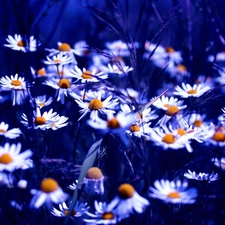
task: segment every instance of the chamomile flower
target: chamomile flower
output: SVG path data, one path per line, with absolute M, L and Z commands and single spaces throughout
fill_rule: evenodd
M 212 125 L 210 126 L 209 126 L 205 129 L 206 133 L 206 138 L 208 142 L 209 143 L 214 144 L 212 145 L 221 146 L 219 147 L 225 146 L 225 130 L 223 126 L 219 127 Z
M 119 40 L 118 41 L 110 42 L 106 42 L 106 46 L 110 52 L 111 53 L 116 56 L 129 56 L 130 54 L 130 52 L 126 43 L 123 42 Z
M 193 171 L 193 172 L 189 170 L 188 171 L 188 172 L 184 174 L 184 178 L 185 177 L 189 179 L 192 179 L 200 181 L 205 181 L 209 182 L 218 180 L 219 179 L 219 175 L 216 173 L 217 174 L 211 173 L 213 174 L 203 173 L 198 173 L 197 175 L 195 171 Z
M 32 52 L 36 51 L 36 49 L 39 44 L 34 38 L 34 36 L 28 37 L 30 38 L 22 37 L 21 35 L 17 34 L 15 34 L 14 37 L 10 35 L 9 34 L 6 40 L 8 43 L 9 44 L 4 44 L 5 47 L 8 47 L 12 49 L 13 50 L 27 52 Z
M 225 170 L 225 158 L 224 157 L 220 159 L 216 158 L 212 158 L 211 160 L 214 164 L 215 166 L 221 168 L 223 170 Z
M 112 73 L 120 75 L 126 74 L 131 71 L 133 70 L 133 68 L 128 66 L 123 65 L 121 64 L 122 65 L 112 64 L 114 65 L 108 64 L 108 67 L 103 67 L 102 70 L 107 73 Z
M 53 100 L 50 96 L 47 100 L 46 95 L 42 95 L 44 96 L 38 96 L 30 100 L 31 103 L 34 103 L 34 107 L 39 107 L 40 109 L 51 104 Z
M 200 128 L 205 126 L 205 121 L 206 115 L 202 115 L 198 113 L 192 113 L 192 114 L 187 116 L 186 118 L 188 122 L 188 124 L 190 124 L 195 127 Z
M 56 130 L 63 127 L 67 126 L 69 122 L 68 121 L 69 118 L 64 116 L 60 116 L 58 115 L 54 118 L 54 122 L 51 123 L 51 122 L 46 125 L 46 129 L 49 129 Z
M 75 43 L 74 46 L 74 54 L 80 56 L 85 56 L 90 54 L 90 50 L 88 44 L 87 45 L 86 41 L 79 41 Z
M 41 113 L 40 109 L 38 107 L 37 110 L 33 112 L 34 115 L 32 119 L 33 123 L 31 125 L 30 122 L 25 114 L 22 115 L 22 119 L 24 119 L 20 122 L 22 123 L 29 128 L 39 129 L 44 130 L 49 128 L 50 125 L 58 121 L 57 114 L 56 112 L 53 112 L 53 109 L 51 109 L 47 112 Z
M 65 53 L 60 52 L 59 54 L 55 55 L 51 58 L 49 56 L 45 57 L 48 59 L 46 60 L 42 60 L 43 63 L 47 65 L 56 65 L 56 66 L 68 64 L 74 61 L 72 59 L 70 56 L 63 54 Z
M 138 213 L 143 213 L 144 209 L 149 205 L 149 201 L 143 197 L 139 195 L 131 184 L 125 183 L 123 184 L 121 184 L 118 189 L 118 193 L 108 205 L 106 211 L 110 212 L 114 211 L 118 216 L 121 219 L 125 218 L 131 214 L 135 211 Z
M 90 102 L 85 102 L 79 99 L 80 100 L 75 100 L 79 106 L 79 107 L 83 108 L 79 112 L 83 114 L 82 115 L 79 119 L 79 120 L 83 118 L 86 114 L 90 112 L 90 116 L 91 120 L 98 120 L 96 119 L 100 117 L 98 115 L 99 113 L 103 114 L 114 113 L 116 112 L 113 110 L 118 103 L 118 100 L 116 99 L 112 100 L 113 96 L 111 95 L 107 97 L 103 102 L 101 99 L 101 93 L 100 93 L 97 98 L 90 100 Z
M 184 98 L 193 97 L 199 97 L 211 89 L 209 88 L 211 87 L 207 86 L 203 85 L 205 84 L 194 84 L 192 87 L 190 84 L 186 84 L 182 83 L 182 88 L 179 86 L 175 87 L 175 90 L 174 95 L 178 95 Z
M 89 207 L 87 204 L 88 203 L 81 203 L 77 201 L 75 205 L 73 210 L 72 211 L 71 216 L 72 218 L 76 217 L 80 217 L 85 213 L 88 211 Z M 53 207 L 52 211 L 51 212 L 54 216 L 59 217 L 65 217 L 67 216 L 69 212 L 69 208 L 64 201 L 63 203 L 59 204 L 59 210 Z
M 157 180 L 153 183 L 155 187 L 151 187 L 149 188 L 150 192 L 150 197 L 159 199 L 164 201 L 167 203 L 171 203 L 178 204 L 176 203 L 183 204 L 192 204 L 196 201 L 195 199 L 197 196 L 197 190 L 194 188 L 186 189 L 188 188 L 188 184 L 187 182 L 183 182 L 183 183 L 179 180 L 175 182 L 175 181 L 164 180 L 162 179 L 161 181 Z
M 45 202 L 49 208 L 51 207 L 52 203 L 58 204 L 63 202 L 67 199 L 68 195 L 65 193 L 63 191 L 60 187 L 58 183 L 55 179 L 51 178 L 47 178 L 43 179 L 40 185 L 40 190 L 32 189 L 31 188 L 31 193 L 33 196 L 33 197 L 30 203 L 30 207 L 35 208 L 40 208 Z
M 180 105 L 184 102 L 183 101 L 179 101 L 178 98 L 176 98 L 172 96 L 173 97 L 168 97 L 164 95 L 163 96 L 159 98 L 155 101 L 153 103 L 154 106 L 160 109 L 167 110 L 168 108 L 169 107 L 173 105 Z M 156 98 L 151 99 L 153 100 Z
M 60 101 L 63 105 L 65 102 L 65 95 L 67 98 L 67 94 L 68 90 L 71 86 L 71 79 L 63 78 L 61 79 L 57 78 L 53 78 L 55 79 L 48 80 L 43 83 L 45 85 L 47 85 L 57 90 L 56 94 L 57 100 L 58 101 Z
M 103 194 L 104 192 L 104 177 L 101 170 L 97 167 L 91 167 L 87 172 L 85 177 L 83 181 L 83 182 L 85 185 L 84 187 L 87 192 L 87 193 L 92 194 Z
M 19 142 L 17 145 L 13 144 L 11 145 L 8 143 L 7 143 L 3 146 L 5 147 L 0 147 L 0 171 L 7 171 L 12 172 L 17 169 L 27 169 L 26 165 L 32 155 L 32 154 L 31 150 L 27 150 L 20 153 L 21 149 L 21 145 Z
M 0 136 L 4 136 L 11 139 L 14 139 L 18 137 L 22 134 L 21 130 L 18 128 L 14 128 L 9 130 L 8 127 L 9 129 L 9 125 L 4 122 L 1 122 L 0 125 Z
M 129 214 L 124 217 L 121 218 L 116 216 L 115 212 L 107 210 L 107 204 L 104 202 L 99 202 L 95 201 L 94 203 L 95 209 L 95 214 L 89 212 L 85 213 L 92 218 L 87 219 L 85 218 L 84 220 L 86 224 L 91 224 L 89 225 L 98 224 L 106 224 L 104 225 L 111 224 L 115 224 L 120 220 L 124 218 L 129 217 Z
M 71 74 L 72 74 L 71 76 L 81 81 L 81 83 L 90 82 L 99 82 L 103 79 L 107 79 L 108 78 L 108 74 L 105 74 L 102 72 L 97 73 L 95 70 L 91 71 L 87 70 L 84 68 L 81 70 L 79 67 L 75 66 L 74 70 L 71 70 Z
M 137 124 L 132 124 L 129 129 L 129 130 L 126 131 L 129 135 L 133 135 L 139 138 L 143 137 L 142 136 L 146 138 L 146 140 L 150 139 L 150 135 L 152 131 L 152 128 L 150 126 L 151 122 L 149 123 L 139 123 L 141 124 L 135 123 Z

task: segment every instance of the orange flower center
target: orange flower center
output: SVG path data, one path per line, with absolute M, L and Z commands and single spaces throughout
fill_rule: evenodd
M 197 92 L 197 90 L 192 89 L 186 92 L 189 94 L 196 94 Z
M 172 134 L 167 134 L 162 138 L 162 142 L 164 142 L 168 144 L 171 144 L 175 142 L 176 140 L 174 135 Z
M 40 103 L 39 104 L 40 107 L 44 107 L 45 105 L 46 104 L 42 102 Z
M 64 212 L 64 216 L 67 216 L 69 212 L 69 210 L 67 208 Z M 77 212 L 74 210 L 71 212 L 72 217 L 73 216 L 75 216 Z
M 93 77 L 91 71 L 86 70 L 84 73 L 82 73 L 81 77 L 84 79 L 92 79 Z
M 166 115 L 171 116 L 173 116 L 179 112 L 181 110 L 176 106 L 172 105 L 171 107 L 170 105 L 166 111 Z
M 13 159 L 9 154 L 5 153 L 1 155 L 0 158 L 0 163 L 4 164 L 8 164 L 12 162 L 13 160 Z
M 181 197 L 179 192 L 173 191 L 175 192 L 171 192 L 166 196 L 170 198 L 176 199 Z
M 120 127 L 120 124 L 116 118 L 115 117 L 113 118 L 107 122 L 107 126 L 112 129 L 115 129 Z
M 46 193 L 50 193 L 56 191 L 59 187 L 58 182 L 51 178 L 46 178 L 42 180 L 41 185 L 41 190 Z
M 139 126 L 136 124 L 135 124 L 131 126 L 130 129 L 132 132 L 139 132 L 140 130 L 140 126 Z
M 44 68 L 40 69 L 37 71 L 37 74 L 41 76 L 46 75 L 46 72 Z
M 183 72 L 186 72 L 187 70 L 187 69 L 184 65 L 180 64 L 177 66 L 177 69 Z
M 71 49 L 70 45 L 66 43 L 62 43 L 58 48 L 59 51 L 64 51 L 69 52 Z
M 192 124 L 196 127 L 200 127 L 203 123 L 203 121 L 199 120 L 197 120 Z
M 98 99 L 92 99 L 89 104 L 89 109 L 94 110 L 102 109 L 103 107 L 103 103 Z
M 118 189 L 118 193 L 120 198 L 125 199 L 131 198 L 134 194 L 135 192 L 135 190 L 133 186 L 129 184 L 122 184 Z
M 62 79 L 58 82 L 58 86 L 61 88 L 66 89 L 70 87 L 70 81 L 68 79 L 64 78 Z
M 104 212 L 101 217 L 103 220 L 110 220 L 114 218 L 114 214 L 111 212 Z
M 36 117 L 34 121 L 34 124 L 37 125 L 42 125 L 46 123 L 46 119 L 44 117 L 40 116 L 41 117 Z
M 180 128 L 178 129 L 177 130 L 178 134 L 181 136 L 185 135 L 186 133 L 187 132 Z
M 11 83 L 11 85 L 16 86 L 20 86 L 21 84 L 22 83 L 18 80 L 12 80 Z
M 218 142 L 224 142 L 225 140 L 225 134 L 223 132 L 219 131 L 215 132 L 212 138 L 214 140 Z
M 60 64 L 61 62 L 61 60 L 59 59 L 55 59 L 54 62 L 56 64 Z
M 21 40 L 16 44 L 20 47 L 26 47 L 27 45 L 27 43 L 25 41 Z
M 86 174 L 86 178 L 92 179 L 96 179 L 97 180 L 102 178 L 103 176 L 102 171 L 97 167 L 93 167 L 89 169 Z
M 175 51 L 172 47 L 168 47 L 164 50 L 168 53 L 174 53 Z
M 6 131 L 7 130 L 0 129 L 0 133 L 5 133 Z

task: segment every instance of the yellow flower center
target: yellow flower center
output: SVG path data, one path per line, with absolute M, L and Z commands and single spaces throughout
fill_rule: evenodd
M 179 197 L 181 197 L 179 192 L 173 191 L 175 192 L 171 192 L 166 196 L 173 199 L 181 198 Z
M 164 142 L 168 144 L 171 144 L 175 142 L 176 140 L 174 135 L 169 133 L 170 134 L 166 134 L 162 139 L 162 142 Z
M 196 127 L 200 127 L 203 123 L 203 121 L 201 120 L 197 120 L 192 124 Z
M 12 80 L 11 83 L 11 85 L 16 86 L 20 86 L 21 84 L 22 83 L 18 80 Z
M 98 99 L 92 99 L 89 104 L 89 109 L 94 110 L 102 109 L 103 107 L 103 103 Z
M 177 69 L 183 72 L 186 72 L 187 70 L 187 69 L 183 64 L 179 64 L 177 67 Z
M 196 94 L 197 92 L 197 90 L 192 89 L 186 92 L 189 94 Z
M 0 163 L 4 164 L 8 164 L 12 162 L 13 160 L 13 159 L 9 154 L 5 153 L 1 155 L 0 158 Z
M 66 43 L 62 43 L 58 48 L 59 51 L 64 51 L 69 52 L 71 49 L 70 45 Z
M 224 142 L 225 140 L 225 135 L 222 131 L 218 131 L 216 132 L 215 132 L 212 138 L 214 140 L 218 142 Z
M 179 112 L 181 110 L 176 106 L 172 105 L 171 107 L 170 105 L 166 111 L 166 115 L 171 116 L 173 116 Z
M 97 167 L 93 167 L 89 169 L 86 174 L 86 178 L 92 179 L 96 179 L 97 180 L 102 178 L 103 176 L 102 171 Z
M 69 212 L 69 209 L 66 209 L 64 212 L 64 216 L 67 216 Z M 75 216 L 77 212 L 74 210 L 71 212 L 72 217 L 73 216 Z
M 107 126 L 112 129 L 115 129 L 120 127 L 120 124 L 116 118 L 115 117 L 113 118 L 107 122 Z
M 46 104 L 42 102 L 40 103 L 39 104 L 40 107 L 44 107 L 45 105 Z
M 178 129 L 177 130 L 178 134 L 181 136 L 185 135 L 186 133 L 187 132 L 180 128 Z
M 140 126 L 139 126 L 136 124 L 135 124 L 131 126 L 130 129 L 132 132 L 140 132 Z
M 61 62 L 61 60 L 57 59 L 55 59 L 54 62 L 56 64 L 60 64 Z
M 135 192 L 135 190 L 133 186 L 129 184 L 126 183 L 121 185 L 120 186 L 118 189 L 118 193 L 120 198 L 125 199 L 131 198 L 133 196 Z
M 114 218 L 114 214 L 111 212 L 104 212 L 101 217 L 103 220 L 110 220 Z
M 46 193 L 50 193 L 56 191 L 59 187 L 58 182 L 51 178 L 46 178 L 42 180 L 41 185 L 41 190 Z
M 84 79 L 92 79 L 93 77 L 91 71 L 86 70 L 84 73 L 82 73 L 81 77 Z
M 5 133 L 6 131 L 7 130 L 0 129 L 0 133 Z
M 46 75 L 46 72 L 44 68 L 40 69 L 37 71 L 37 74 L 41 76 Z
M 168 47 L 164 50 L 168 53 L 174 53 L 175 51 L 172 47 Z
M 37 125 L 42 125 L 46 123 L 46 119 L 44 117 L 40 116 L 41 117 L 36 117 L 34 121 L 34 124 Z
M 66 89 L 70 87 L 70 81 L 68 79 L 64 78 L 62 79 L 58 82 L 58 86 L 61 88 Z
M 21 40 L 16 44 L 20 47 L 26 47 L 27 45 L 25 41 Z

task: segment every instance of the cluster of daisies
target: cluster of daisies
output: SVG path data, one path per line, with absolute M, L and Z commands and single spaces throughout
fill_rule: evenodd
M 225 128 L 224 122 L 225 108 L 221 108 L 221 113 L 216 122 L 211 120 L 205 115 L 193 110 L 189 113 L 184 113 L 187 108 L 194 104 L 196 100 L 209 92 L 222 78 L 218 77 L 208 80 L 201 76 L 192 84 L 181 82 L 183 78 L 190 75 L 183 63 L 182 53 L 170 47 L 164 47 L 146 41 L 144 48 L 145 52 L 142 58 L 148 61 L 154 66 L 164 69 L 171 78 L 176 78 L 172 86 L 166 87 L 165 91 L 150 97 L 146 96 L 129 86 L 127 81 L 135 69 L 128 65 L 130 54 L 130 47 L 141 48 L 139 43 L 129 44 L 118 41 L 106 44 L 105 57 L 91 50 L 85 41 L 80 41 L 75 44 L 73 49 L 68 43 L 57 42 L 57 48 L 45 49 L 47 53 L 46 58 L 41 60 L 43 66 L 39 68 L 30 67 L 30 80 L 19 74 L 0 77 L 1 95 L 4 100 L 2 104 L 8 103 L 7 95 L 11 95 L 11 101 L 12 106 L 29 104 L 33 111 L 29 113 L 23 112 L 20 116 L 20 123 L 24 129 L 56 130 L 67 126 L 71 123 L 78 123 L 82 121 L 94 131 L 99 132 L 103 138 L 108 133 L 115 135 L 127 149 L 132 140 L 145 140 L 157 148 L 185 151 L 191 154 L 195 151 L 193 143 L 203 146 L 211 145 L 220 148 L 225 147 Z M 39 189 L 30 189 L 31 197 L 30 208 L 40 208 L 45 203 L 53 215 L 59 217 L 65 217 L 69 214 L 72 218 L 83 216 L 86 223 L 91 224 L 115 224 L 119 221 L 127 218 L 135 212 L 142 213 L 150 204 L 148 199 L 140 196 L 132 185 L 128 183 L 124 183 L 119 186 L 117 194 L 109 203 L 105 202 L 94 201 L 92 209 L 83 198 L 73 206 L 69 194 L 64 192 L 56 180 L 50 177 L 46 177 L 41 181 Z M 188 170 L 183 175 L 184 182 L 178 179 L 171 181 L 162 179 L 154 181 L 153 186 L 149 187 L 148 197 L 160 199 L 167 203 L 193 204 L 197 200 L 198 192 L 197 188 L 188 188 L 187 178 L 209 183 L 219 179 L 219 175 L 213 172 L 205 173 Z M 34 164 L 31 158 L 34 153 L 30 150 L 20 152 L 22 147 L 20 143 L 10 145 L 7 141 L 4 146 L 0 146 L 0 176 L 2 184 L 7 185 L 15 183 L 14 171 L 32 168 Z M 87 193 L 101 195 L 105 194 L 104 177 L 100 169 L 96 167 L 92 167 L 87 171 L 86 176 L 80 184 Z M 36 51 L 40 48 L 41 44 L 32 36 L 28 38 L 17 34 L 14 36 L 8 35 L 6 47 L 26 53 Z M 79 114 L 75 122 L 65 115 L 60 115 L 55 109 L 55 105 L 62 106 L 69 102 L 79 107 Z M 6 138 L 16 140 L 23 132 L 18 128 L 11 128 L 4 122 L 0 123 L 0 134 Z M 209 162 L 225 171 L 225 158 L 219 158 L 214 157 Z M 36 96 L 34 90 L 37 89 L 54 91 L 54 95 L 50 96 L 46 93 Z M 18 187 L 27 188 L 27 182 L 24 178 L 18 182 Z M 79 58 L 84 58 L 87 62 L 86 68 L 80 68 Z M 82 188 L 75 184 L 68 187 L 74 190 Z M 58 204 L 57 208 L 52 204 Z

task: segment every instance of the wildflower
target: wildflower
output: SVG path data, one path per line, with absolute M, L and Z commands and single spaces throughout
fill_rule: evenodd
M 103 74 L 103 72 L 102 72 L 97 73 L 94 69 L 92 72 L 83 68 L 83 70 L 82 70 L 76 66 L 75 65 L 75 69 L 71 71 L 73 77 L 76 78 L 82 82 L 80 83 L 91 82 L 98 82 L 102 80 L 103 79 L 107 79 L 108 77 L 108 75 L 107 74 Z
M 182 83 L 182 88 L 179 86 L 175 87 L 176 92 L 175 90 L 174 94 L 177 95 L 178 95 L 184 98 L 193 97 L 199 97 L 205 93 L 209 90 L 210 90 L 210 87 L 209 86 L 205 86 L 202 84 L 194 84 L 192 87 L 190 84 L 186 84 Z
M 26 98 L 28 94 L 26 87 L 26 83 L 22 77 L 18 77 L 18 74 L 14 75 L 16 76 L 11 75 L 11 77 L 7 76 L 4 77 L 0 79 L 0 84 L 3 88 L 3 90 L 10 91 L 11 91 L 11 98 L 13 102 L 13 106 L 14 105 L 18 104 L 19 105 L 23 103 Z
M 175 203 L 187 204 L 191 204 L 195 202 L 195 198 L 197 197 L 197 190 L 194 188 L 187 189 L 188 185 L 188 183 L 186 182 L 181 183 L 181 181 L 179 180 L 175 182 L 173 181 L 165 180 L 161 179 L 163 180 L 156 180 L 154 183 L 155 188 L 151 187 L 149 188 L 150 192 L 150 197 L 155 198 L 157 198 L 164 201 L 168 203 L 172 203 L 177 204 Z
M 17 169 L 27 169 L 26 164 L 29 163 L 29 159 L 32 155 L 32 154 L 31 150 L 27 150 L 21 153 L 20 154 L 21 149 L 21 145 L 19 142 L 17 145 L 13 144 L 10 146 L 9 142 L 4 145 L 4 147 L 0 147 L 0 171 L 7 171 L 12 172 Z
M 107 204 L 104 202 L 99 202 L 95 201 L 94 203 L 95 209 L 95 215 L 89 212 L 85 213 L 92 218 L 88 219 L 85 218 L 84 220 L 86 223 L 91 225 L 96 224 L 106 224 L 104 225 L 111 224 L 115 224 L 120 220 L 124 218 L 129 217 L 129 214 L 125 216 L 121 217 L 117 217 L 117 216 L 114 211 L 108 211 L 107 208 Z
M 15 128 L 8 130 L 9 126 L 9 125 L 4 122 L 1 122 L 0 125 L 0 136 L 5 136 L 5 137 L 10 139 L 14 139 L 20 136 L 21 132 L 22 133 L 20 129 L 19 128 Z
M 211 160 L 214 164 L 215 166 L 221 168 L 223 170 L 225 170 L 225 158 L 224 157 L 220 159 L 216 158 L 212 158 Z
M 13 50 L 27 52 L 32 52 L 36 51 L 36 49 L 39 44 L 34 38 L 34 36 L 28 37 L 30 38 L 22 37 L 21 35 L 17 34 L 15 34 L 14 37 L 10 35 L 7 36 L 9 37 L 5 40 L 10 44 L 4 44 L 4 46 L 11 48 Z
M 188 171 L 188 172 L 184 174 L 185 177 L 189 179 L 192 179 L 200 181 L 205 181 L 209 182 L 214 181 L 219 179 L 219 178 L 218 174 L 213 174 L 215 173 L 210 174 L 202 173 L 196 174 L 196 173 L 194 170 L 193 172 L 189 170 Z
M 81 203 L 77 201 L 75 205 L 73 210 L 72 211 L 71 216 L 72 218 L 76 217 L 80 217 L 85 213 L 88 211 L 89 207 L 88 205 L 87 207 L 87 203 Z M 52 211 L 51 212 L 54 216 L 59 217 L 63 217 L 67 216 L 69 212 L 69 208 L 64 201 L 63 203 L 59 204 L 59 210 L 53 207 Z
M 199 128 L 203 127 L 205 123 L 204 120 L 206 117 L 206 115 L 202 115 L 197 113 L 193 113 L 193 114 L 187 116 L 187 119 L 188 123 L 195 127 Z
M 30 100 L 31 103 L 35 103 L 34 107 L 39 107 L 40 109 L 51 104 L 53 100 L 50 96 L 47 100 L 46 97 L 46 95 L 42 95 L 44 96 L 38 96 Z
M 65 193 L 63 191 L 60 187 L 57 181 L 52 178 L 46 178 L 44 179 L 43 179 L 40 185 L 40 190 L 32 189 L 31 191 L 31 195 L 32 193 L 33 197 L 30 203 L 30 207 L 38 208 L 42 206 L 45 202 L 49 208 L 51 207 L 52 203 L 58 204 L 63 202 L 67 199 L 68 195 Z
M 102 68 L 103 71 L 107 73 L 113 73 L 121 75 L 127 74 L 128 72 L 133 71 L 133 68 L 128 66 L 122 65 L 123 64 L 119 65 L 115 65 L 117 64 L 111 65 L 109 63 L 107 68 L 105 67 Z
M 135 211 L 138 213 L 142 213 L 147 206 L 149 205 L 149 201 L 138 194 L 135 190 L 133 186 L 127 183 L 123 183 L 125 184 L 120 185 L 118 189 L 118 195 L 114 197 L 112 201 L 108 204 L 106 211 L 109 212 L 115 211 L 115 212 L 118 216 L 120 218 L 119 220 L 127 217 Z
M 106 42 L 106 47 L 109 49 L 110 53 L 111 53 L 116 56 L 129 56 L 130 54 L 130 52 L 128 48 L 127 44 L 119 40 L 117 41 L 116 41 L 109 43 L 111 42 Z
M 64 116 L 61 116 L 57 115 L 54 119 L 56 121 L 52 122 L 51 122 L 47 124 L 46 125 L 46 129 L 49 129 L 56 130 L 63 127 L 67 126 L 69 122 L 68 121 L 69 118 Z
M 75 100 L 79 106 L 79 107 L 83 108 L 79 112 L 83 114 L 79 119 L 79 120 L 83 118 L 86 114 L 90 112 L 90 118 L 95 121 L 98 117 L 99 119 L 98 115 L 99 113 L 103 114 L 114 113 L 116 112 L 112 109 L 118 104 L 118 100 L 117 99 L 111 100 L 113 96 L 111 95 L 107 97 L 103 102 L 101 99 L 101 94 L 100 92 L 97 98 L 94 98 L 89 101 L 90 102 L 85 102 L 79 99 L 77 100 Z
M 61 52 L 57 55 L 54 55 L 52 59 L 48 56 L 47 57 L 46 56 L 47 60 L 42 60 L 43 63 L 47 65 L 56 65 L 56 66 L 68 64 L 72 62 L 72 60 L 70 56 L 66 55 Z
M 89 47 L 87 43 L 85 42 L 87 41 L 79 41 L 75 43 L 74 46 L 74 54 L 80 56 L 85 56 L 90 54 L 90 50 L 88 49 Z
M 205 132 L 207 136 L 206 137 L 207 141 L 212 144 L 215 145 L 219 146 L 221 147 L 225 145 L 225 130 L 223 126 L 217 126 L 219 127 L 212 125 L 211 125 L 207 127 Z
M 88 192 L 86 193 L 95 194 L 103 194 L 104 192 L 104 177 L 101 170 L 97 167 L 92 167 L 87 171 L 86 176 L 84 179 L 83 183 L 85 184 L 85 190 Z
M 150 126 L 151 122 L 149 123 L 143 123 L 137 124 L 139 123 L 133 124 L 131 125 L 129 129 L 129 130 L 126 131 L 128 134 L 133 135 L 139 138 L 141 138 L 143 135 L 147 140 L 150 139 L 150 135 L 152 131 L 152 128 Z
M 71 86 L 71 79 L 63 78 L 61 79 L 57 78 L 53 78 L 55 79 L 48 80 L 43 83 L 45 85 L 47 85 L 57 90 L 56 94 L 57 98 L 57 101 L 60 101 L 62 105 L 63 104 L 65 103 L 65 96 L 67 96 L 67 93 L 69 89 Z

